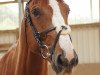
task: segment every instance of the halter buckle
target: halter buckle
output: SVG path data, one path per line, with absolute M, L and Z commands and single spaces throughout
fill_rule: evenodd
M 41 49 L 41 54 L 44 59 L 45 59 L 49 58 L 51 54 L 49 53 L 49 49 L 47 45 L 43 45 L 43 47 Z

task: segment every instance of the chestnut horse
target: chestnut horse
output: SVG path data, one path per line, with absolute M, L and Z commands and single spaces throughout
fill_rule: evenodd
M 71 29 L 69 25 L 67 23 L 68 15 L 70 10 L 67 4 L 62 0 L 29 0 L 26 5 L 25 13 L 22 22 L 19 33 L 19 38 L 17 42 L 11 47 L 10 48 L 6 54 L 0 59 L 0 75 L 47 75 L 47 67 L 48 61 L 50 62 L 53 69 L 56 73 L 58 75 L 66 75 L 67 73 L 71 73 L 74 66 L 76 66 L 78 63 L 78 58 L 71 41 L 70 35 Z

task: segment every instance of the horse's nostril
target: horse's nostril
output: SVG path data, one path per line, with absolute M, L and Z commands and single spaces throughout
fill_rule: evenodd
M 69 61 L 67 60 L 63 54 L 62 54 L 58 56 L 57 61 L 58 65 L 63 66 L 68 66 Z
M 60 54 L 57 59 L 57 63 L 60 65 L 64 64 L 63 63 L 61 56 L 62 57 Z
M 78 63 L 78 56 L 77 55 L 70 61 L 71 65 L 76 66 Z
M 73 59 L 70 60 L 72 61 L 68 61 L 67 57 L 66 59 L 65 56 L 63 54 L 59 54 L 61 55 L 58 55 L 57 60 L 57 64 L 60 66 L 68 67 L 68 66 L 72 67 L 77 65 L 78 63 L 78 58 L 77 53 Z

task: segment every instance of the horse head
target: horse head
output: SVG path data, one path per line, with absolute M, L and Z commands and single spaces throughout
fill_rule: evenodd
M 29 25 L 29 30 L 27 30 L 28 31 L 32 33 L 33 35 L 29 35 L 34 38 L 33 40 L 37 40 L 35 42 L 37 49 L 35 50 L 40 50 L 41 54 L 42 57 L 46 59 L 51 62 L 52 67 L 57 74 L 64 74 L 69 73 L 73 70 L 71 69 L 78 64 L 78 57 L 72 44 L 71 38 L 70 36 L 71 30 L 70 25 L 69 27 L 67 20 L 68 22 L 68 15 L 70 10 L 68 5 L 62 0 L 31 0 L 27 3 L 25 13 L 25 23 Z M 32 42 L 32 40 L 30 37 L 27 37 L 31 40 L 29 41 Z M 26 30 L 26 26 L 27 27 L 26 25 L 25 30 Z M 34 35 L 34 37 L 32 36 Z

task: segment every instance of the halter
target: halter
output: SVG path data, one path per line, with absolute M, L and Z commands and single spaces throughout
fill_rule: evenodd
M 27 40 L 26 29 L 27 26 L 26 23 L 28 23 L 31 29 L 37 43 L 39 48 L 40 48 L 41 52 L 40 50 L 41 56 L 45 59 L 50 59 L 48 58 L 52 59 L 52 56 L 54 53 L 55 48 L 60 36 L 60 32 L 61 33 L 63 29 L 67 29 L 63 26 L 62 25 L 62 30 L 60 30 L 56 37 L 52 47 L 50 49 L 45 43 L 44 45 L 42 38 L 41 40 L 42 35 L 45 36 L 50 32 L 54 31 L 56 28 L 56 27 L 51 28 L 47 29 L 44 31 L 40 33 L 35 26 L 32 21 L 32 19 L 30 15 L 30 11 L 28 5 L 31 0 L 26 4 L 26 10 L 25 8 L 26 14 L 25 19 L 25 27 L 24 31 L 25 31 L 26 42 L 27 44 Z M 45 55 L 45 53 L 46 53 L 46 54 Z

